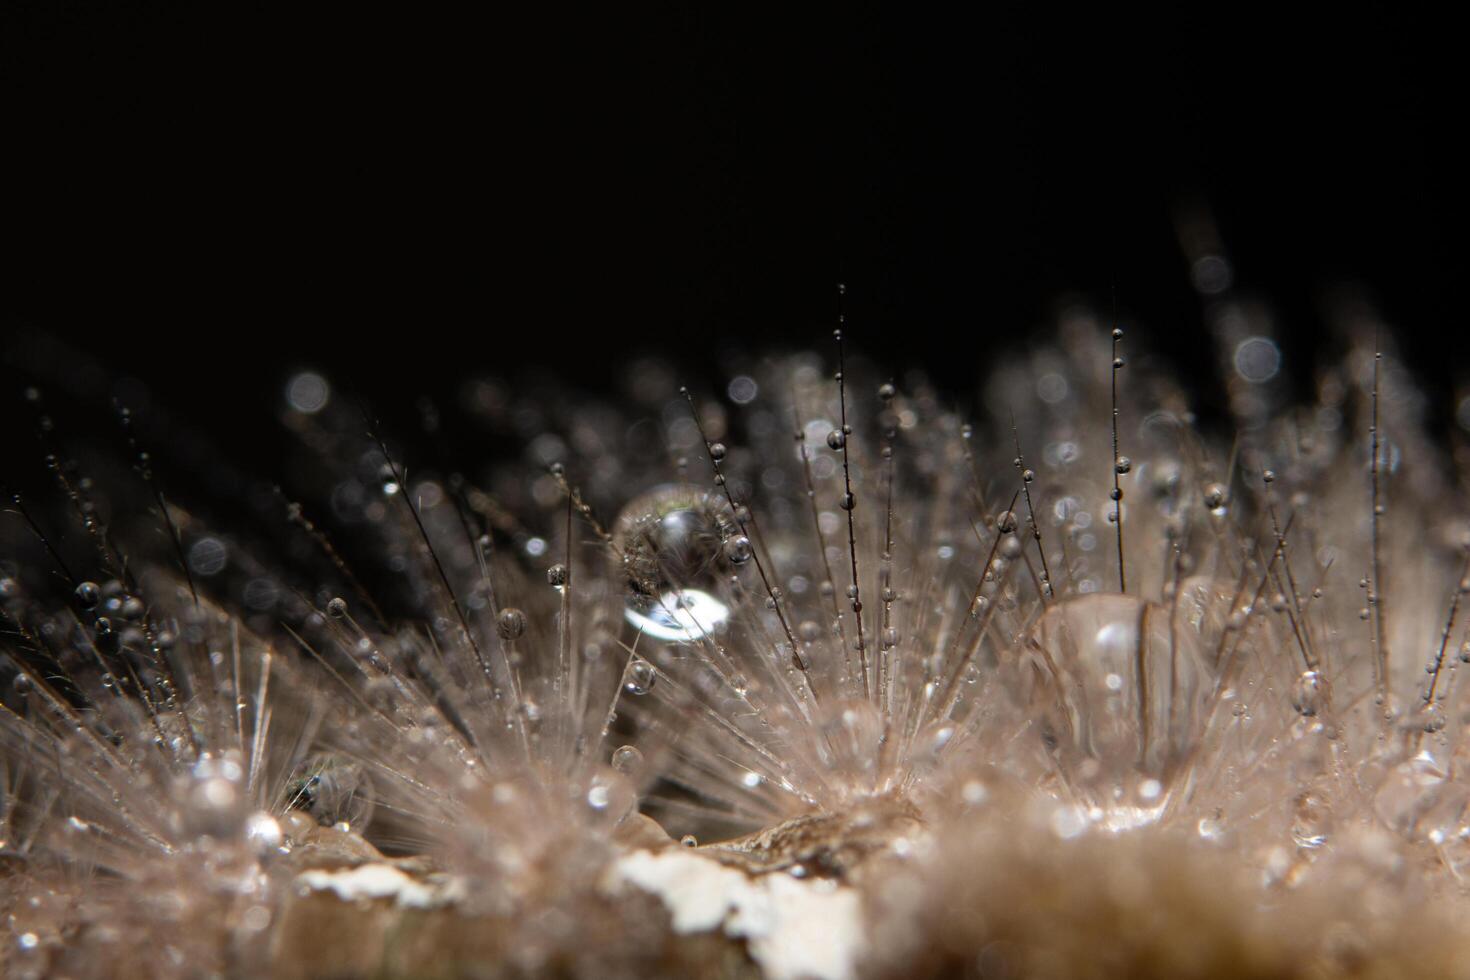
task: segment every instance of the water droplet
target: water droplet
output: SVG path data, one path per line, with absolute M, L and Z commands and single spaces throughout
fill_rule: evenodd
M 287 807 L 308 813 L 321 827 L 345 824 L 353 831 L 360 833 L 369 823 L 376 807 L 376 792 L 365 765 L 333 754 L 318 754 L 307 760 L 299 769 L 288 785 Z
M 340 597 L 334 597 L 328 602 L 326 610 L 331 617 L 335 619 L 343 619 L 347 614 L 347 605 L 344 599 Z
M 1319 671 L 1307 670 L 1298 677 L 1292 692 L 1292 707 L 1300 714 L 1307 717 L 1315 717 L 1325 707 L 1329 693 L 1328 685 L 1326 679 Z
M 1410 834 L 1422 815 L 1435 803 L 1446 781 L 1446 772 L 1430 753 L 1425 751 L 1391 769 L 1374 796 L 1374 810 L 1387 826 L 1401 833 Z
M 1193 629 L 1172 628 L 1169 609 L 1131 595 L 1096 593 L 1066 598 L 1049 607 L 1028 633 L 1017 668 L 1021 692 L 1038 716 L 1042 737 L 1067 759 L 1067 770 L 1107 807 L 1112 788 L 1142 777 L 1161 778 L 1187 750 L 1207 714 L 1209 675 Z
M 625 774 L 635 773 L 643 766 L 644 758 L 640 750 L 631 745 L 623 745 L 614 750 L 611 757 L 611 763 L 614 769 Z
M 1216 817 L 1202 817 L 1197 824 L 1197 833 L 1203 839 L 1209 841 L 1217 841 L 1222 837 L 1224 829 L 1221 821 Z
M 740 533 L 730 507 L 724 496 L 686 485 L 669 485 L 642 494 L 625 507 L 615 523 L 613 549 L 628 587 L 628 608 L 644 615 L 658 615 L 657 606 L 664 597 L 687 589 L 713 595 L 720 590 L 720 583 L 730 574 L 731 566 L 725 547 L 727 541 Z
M 629 693 L 635 695 L 643 695 L 648 693 L 656 683 L 657 672 L 652 664 L 641 658 L 635 658 L 630 663 L 625 674 L 624 689 Z
M 519 638 L 524 634 L 526 626 L 526 617 L 523 611 L 515 607 L 504 607 L 497 618 L 497 628 L 501 637 L 506 640 L 514 640 Z
M 846 444 L 846 437 L 843 431 L 839 428 L 834 428 L 827 433 L 826 441 L 829 448 L 835 451 L 843 449 Z
M 569 578 L 569 573 L 566 565 L 558 563 L 551 566 L 547 572 L 547 578 L 548 584 L 557 589 L 565 589 Z
M 386 462 L 379 468 L 378 477 L 381 492 L 386 496 L 392 496 L 397 494 L 401 488 L 396 471 L 392 464 Z
M 1320 848 L 1326 843 L 1332 826 L 1332 809 L 1326 797 L 1318 791 L 1310 790 L 1299 795 L 1295 804 L 1294 819 L 1291 831 L 1293 839 L 1299 847 L 1310 849 Z
M 738 565 L 746 563 L 752 557 L 752 546 L 749 538 L 743 534 L 733 536 L 726 541 L 724 547 L 725 556 L 732 563 Z
M 284 841 L 284 834 L 278 821 L 266 811 L 256 811 L 247 818 L 245 826 L 245 836 L 259 857 L 264 857 L 277 851 Z

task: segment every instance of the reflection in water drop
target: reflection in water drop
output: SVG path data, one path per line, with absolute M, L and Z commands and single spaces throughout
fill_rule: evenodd
M 651 638 L 667 642 L 694 642 L 723 629 L 730 616 L 729 606 L 707 593 L 694 588 L 665 593 L 649 606 L 641 602 L 631 601 L 625 606 L 625 617 L 631 625 Z

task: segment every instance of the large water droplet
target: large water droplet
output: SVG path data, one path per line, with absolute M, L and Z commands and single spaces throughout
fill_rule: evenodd
M 349 829 L 360 833 L 370 821 L 376 806 L 376 793 L 365 767 L 360 763 L 334 755 L 320 754 L 311 758 L 300 768 L 288 787 L 287 806 L 307 812 L 322 826 L 346 825 Z
M 722 496 L 689 485 L 669 485 L 652 490 L 634 499 L 621 512 L 614 526 L 614 547 L 631 590 L 648 600 L 677 588 L 699 586 L 728 573 L 722 544 L 738 530 L 727 502 Z
M 1194 631 L 1181 622 L 1171 627 L 1168 608 L 1130 595 L 1099 593 L 1070 597 L 1051 606 L 1027 634 L 1017 665 L 1020 695 L 1038 717 L 1043 741 L 1074 788 L 1086 792 L 1104 806 L 1125 805 L 1153 812 L 1165 803 L 1173 768 L 1185 755 L 1205 718 L 1210 678 Z
M 693 642 L 723 627 L 730 614 L 729 604 L 717 597 L 727 592 L 729 575 L 750 557 L 749 544 L 740 533 L 727 501 L 720 495 L 687 485 L 670 485 L 645 493 L 626 505 L 614 526 L 614 553 L 627 586 L 625 609 L 628 622 L 654 638 L 668 642 Z

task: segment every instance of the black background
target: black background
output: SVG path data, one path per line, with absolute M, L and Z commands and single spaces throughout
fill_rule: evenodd
M 823 344 L 833 323 L 835 282 L 847 282 L 849 330 L 862 347 L 898 365 L 923 364 L 958 393 L 1045 322 L 1065 294 L 1118 305 L 1146 343 L 1202 377 L 1210 374 L 1201 316 L 1173 223 L 1181 202 L 1203 202 L 1215 213 L 1241 287 L 1273 302 L 1288 353 L 1301 362 L 1323 336 L 1322 291 L 1344 280 L 1365 285 L 1403 341 L 1446 419 L 1466 360 L 1460 341 L 1464 208 L 1453 30 L 1394 5 L 1296 9 L 1194 4 L 1172 15 L 1000 4 L 958 11 L 860 3 L 832 9 L 696 4 L 605 8 L 298 4 L 286 10 L 178 1 L 8 0 L 3 31 L 6 334 L 43 330 L 151 387 L 154 399 L 270 461 L 271 442 L 255 439 L 291 369 L 307 363 L 383 403 L 444 389 L 476 369 L 508 374 L 549 367 L 585 385 L 611 388 L 620 361 L 653 350 L 707 372 L 723 347 Z

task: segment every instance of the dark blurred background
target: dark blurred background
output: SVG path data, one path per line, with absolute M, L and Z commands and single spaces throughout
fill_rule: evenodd
M 847 282 L 849 330 L 861 347 L 898 365 L 923 364 L 960 397 L 1000 356 L 1031 339 L 1068 295 L 1118 307 L 1144 343 L 1203 379 L 1214 371 L 1176 220 L 1182 206 L 1212 213 L 1241 289 L 1271 301 L 1287 357 L 1299 365 L 1326 334 L 1322 298 L 1340 282 L 1359 283 L 1398 332 L 1446 420 L 1464 367 L 1459 299 L 1465 203 L 1456 129 L 1463 127 L 1453 30 L 1399 4 L 1329 6 L 1316 13 L 1215 4 L 1145 15 L 1029 4 L 929 13 L 907 4 L 761 9 L 744 5 L 443 7 L 298 4 L 278 9 L 172 0 L 6 0 L 3 17 L 3 310 L 7 347 L 43 331 L 148 388 L 152 399 L 236 444 L 245 461 L 270 467 L 269 422 L 289 372 L 308 364 L 381 403 L 447 389 L 466 373 L 555 370 L 587 386 L 611 388 L 618 363 L 642 351 L 669 354 L 694 373 L 711 370 L 726 347 L 823 344 L 833 323 L 835 282 Z

